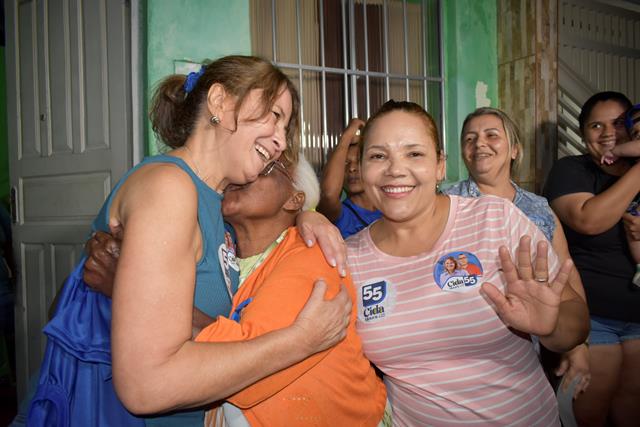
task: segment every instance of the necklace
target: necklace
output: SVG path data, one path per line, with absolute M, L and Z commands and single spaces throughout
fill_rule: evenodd
M 189 148 L 188 146 L 184 145 L 180 148 L 184 148 L 188 154 L 189 159 L 190 159 L 194 166 L 196 175 L 203 181 L 206 181 L 206 177 L 202 177 L 198 165 L 192 152 Z

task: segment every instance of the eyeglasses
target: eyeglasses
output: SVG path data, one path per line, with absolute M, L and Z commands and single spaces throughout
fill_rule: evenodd
M 276 169 L 283 173 L 293 185 L 294 181 L 292 177 L 282 162 L 278 160 L 275 160 L 267 165 L 258 175 L 264 177 L 269 175 Z

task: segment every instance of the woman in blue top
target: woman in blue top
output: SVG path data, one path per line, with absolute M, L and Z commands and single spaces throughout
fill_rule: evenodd
M 324 301 L 324 285 L 318 284 L 306 307 L 292 326 L 243 343 L 195 343 L 191 341 L 194 301 L 197 308 L 209 315 L 226 314 L 230 306 L 230 296 L 237 287 L 237 267 L 230 237 L 225 235 L 220 210 L 221 193 L 229 183 L 242 184 L 255 180 L 266 165 L 278 158 L 295 141 L 298 130 L 298 97 L 294 86 L 281 71 L 268 62 L 254 57 L 228 56 L 203 66 L 198 73 L 169 76 L 157 87 L 150 114 L 154 131 L 173 150 L 164 155 L 146 160 L 127 174 L 110 195 L 94 224 L 96 230 L 123 229 L 123 240 L 112 296 L 111 337 L 111 359 L 113 382 L 117 396 L 127 409 L 136 414 L 149 414 L 199 406 L 218 400 L 338 342 L 344 335 L 350 309 L 349 297 L 344 289 L 333 301 Z M 51 338 L 70 324 L 56 320 L 73 312 L 74 298 L 84 298 L 79 305 L 94 299 L 110 314 L 101 294 L 84 292 L 85 285 L 80 282 L 81 294 L 63 293 L 56 317 L 47 327 Z M 77 408 L 83 397 L 75 395 L 67 409 L 74 423 L 83 424 Z M 44 381 L 40 385 L 59 395 L 53 388 L 56 378 Z M 90 419 L 89 424 L 100 425 L 109 421 Z M 288 153 L 298 153 L 294 146 Z
M 486 107 L 476 109 L 466 117 L 461 132 L 462 156 L 470 177 L 443 191 L 448 194 L 454 194 L 470 197 L 478 197 L 484 194 L 499 196 L 511 201 L 533 222 L 538 226 L 548 239 L 562 261 L 570 257 L 565 236 L 557 218 L 545 198 L 523 189 L 510 179 L 523 157 L 523 149 L 516 124 L 502 110 Z M 586 345 L 581 345 L 565 355 L 556 373 L 560 375 L 565 374 L 563 386 L 567 387 L 579 374 L 581 378 L 575 390 L 576 394 L 585 389 L 589 383 L 590 377 L 588 359 L 588 350 Z M 574 292 L 581 296 L 582 300 L 586 300 L 580 276 L 574 266 L 569 282 Z M 576 307 L 578 311 L 585 307 Z

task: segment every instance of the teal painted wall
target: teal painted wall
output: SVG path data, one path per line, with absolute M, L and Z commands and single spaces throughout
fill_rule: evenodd
M 185 60 L 199 62 L 231 54 L 242 54 L 249 55 L 251 51 L 251 41 L 248 0 L 152 0 L 147 2 L 146 9 L 147 24 L 146 33 L 146 90 L 147 110 L 153 87 L 164 77 L 174 73 L 175 61 Z M 146 150 L 147 154 L 157 153 L 157 145 L 155 136 L 147 123 L 147 137 Z
M 1 45 L 0 50 L 0 203 L 8 204 L 8 202 L 10 187 L 8 148 L 7 115 L 6 92 L 6 77 L 5 54 L 5 47 Z
M 448 153 L 447 170 L 447 182 L 454 182 L 467 177 L 467 171 L 460 157 L 459 135 L 465 116 L 479 106 L 498 106 L 498 67 L 497 28 L 497 7 L 496 0 L 442 0 L 443 10 L 443 44 L 445 60 L 445 76 L 446 144 Z

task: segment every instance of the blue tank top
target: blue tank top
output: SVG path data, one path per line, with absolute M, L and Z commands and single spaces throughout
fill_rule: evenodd
M 128 171 L 116 185 L 109 195 L 92 226 L 93 230 L 109 231 L 108 223 L 111 204 L 115 195 L 122 185 L 131 174 L 139 168 L 150 163 L 173 163 L 189 174 L 196 187 L 198 198 L 198 221 L 202 236 L 203 251 L 202 256 L 196 267 L 196 278 L 194 304 L 201 311 L 214 318 L 219 315 L 228 316 L 231 306 L 232 296 L 237 290 L 239 278 L 239 270 L 235 254 L 235 247 L 230 233 L 226 231 L 221 212 L 221 206 L 222 196 L 205 184 L 188 166 L 182 159 L 165 154 L 146 158 L 135 167 Z
M 36 392 L 31 402 L 28 417 L 32 425 L 45 425 L 50 420 L 57 425 L 106 425 L 139 426 L 144 423 L 148 426 L 203 426 L 204 412 L 200 410 L 185 411 L 163 416 L 136 418 L 125 409 L 117 398 L 111 379 L 111 347 L 110 342 L 111 300 L 103 295 L 89 290 L 82 280 L 83 265 L 87 257 L 83 257 L 62 288 L 54 317 L 43 330 L 48 338 Z M 202 235 L 203 253 L 196 267 L 196 277 L 194 305 L 209 316 L 228 315 L 231 307 L 231 294 L 237 290 L 238 272 L 233 242 L 230 234 L 226 232 L 221 215 L 221 196 L 201 181 L 180 158 L 163 155 L 146 159 L 124 176 L 109 195 L 93 224 L 93 230 L 108 231 L 108 216 L 113 198 L 123 183 L 134 170 L 149 163 L 173 163 L 188 173 L 197 189 L 198 199 L 198 221 Z

